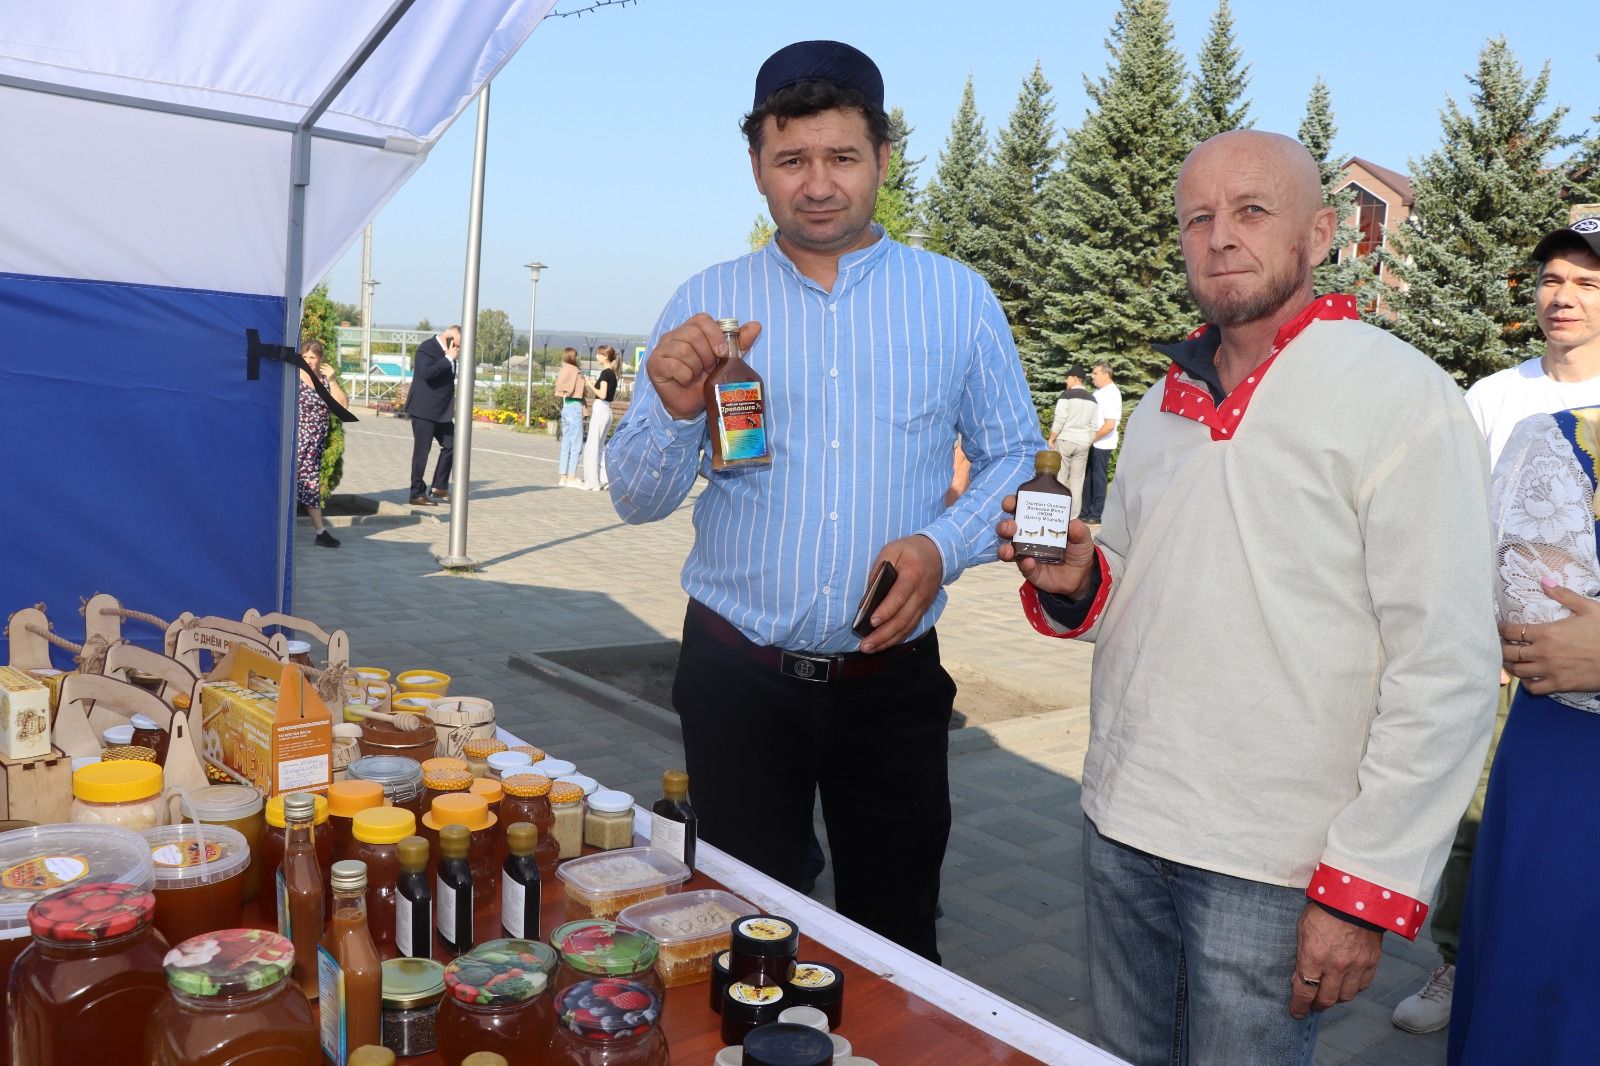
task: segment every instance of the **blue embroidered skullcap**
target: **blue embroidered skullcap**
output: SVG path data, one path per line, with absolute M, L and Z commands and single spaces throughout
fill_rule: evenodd
M 881 73 L 871 58 L 852 46 L 836 41 L 819 40 L 798 42 L 778 50 L 763 63 L 756 77 L 753 108 L 758 109 L 774 92 L 804 81 L 818 80 L 831 82 L 860 91 L 868 101 L 881 109 L 884 101 L 884 87 Z

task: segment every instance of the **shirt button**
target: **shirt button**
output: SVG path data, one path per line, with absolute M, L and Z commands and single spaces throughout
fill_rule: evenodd
M 837 521 L 838 517 L 837 512 L 830 512 L 829 519 L 833 521 Z
M 829 443 L 831 443 L 831 447 L 835 449 L 839 448 L 840 444 L 838 440 L 834 440 Z
M 831 596 L 831 586 L 823 586 L 821 591 L 824 596 Z
M 830 377 L 837 378 L 838 376 L 838 372 L 837 368 L 830 368 Z
M 836 313 L 837 309 L 837 303 L 830 303 L 829 307 L 830 311 Z

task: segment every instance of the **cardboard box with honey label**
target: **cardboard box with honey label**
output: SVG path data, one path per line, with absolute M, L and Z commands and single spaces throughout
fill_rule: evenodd
M 235 645 L 198 686 L 202 713 L 201 754 L 205 761 L 270 796 L 297 791 L 325 791 L 332 778 L 332 719 L 314 686 L 294 664 L 279 663 L 248 648 Z
M 48 688 L 26 672 L 9 666 L 0 666 L 0 752 L 13 761 L 44 757 L 51 755 L 50 726 L 51 695 Z

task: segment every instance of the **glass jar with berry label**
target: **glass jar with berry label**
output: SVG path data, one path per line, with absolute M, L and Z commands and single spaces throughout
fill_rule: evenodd
M 106 1042 L 109 1034 L 141 1034 L 150 1014 L 166 995 L 162 961 L 169 947 L 154 926 L 155 896 L 140 884 L 78 884 L 47 897 L 32 905 L 28 917 L 34 941 L 19 957 L 11 974 L 9 1032 L 11 1062 L 36 1066 L 73 1066 L 80 1063 L 134 1061 L 111 1054 Z
M 555 1005 L 557 1020 L 551 1062 L 565 1066 L 669 1066 L 670 1058 L 666 1037 L 659 1027 L 662 999 L 657 991 L 638 982 L 619 978 L 601 978 L 572 984 L 557 994 Z
M 488 1051 L 503 1055 L 510 1066 L 545 1066 L 554 1023 L 548 984 L 557 957 L 548 945 L 530 940 L 502 939 L 485 942 L 452 962 L 445 970 L 446 993 L 437 1018 L 437 1047 L 444 1062 L 457 1063 L 473 1052 Z

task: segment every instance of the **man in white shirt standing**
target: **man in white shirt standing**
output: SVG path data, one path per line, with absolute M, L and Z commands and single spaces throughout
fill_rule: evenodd
M 1086 522 L 1099 522 L 1104 507 L 1109 478 L 1110 462 L 1119 442 L 1119 427 L 1122 410 L 1122 399 L 1120 391 L 1114 383 L 1111 369 L 1107 363 L 1099 362 L 1092 367 L 1091 375 L 1101 420 L 1090 451 L 1084 498 L 1080 517 Z
M 1551 413 L 1600 404 L 1600 219 L 1589 218 L 1546 235 L 1531 256 L 1539 266 L 1535 288 L 1536 320 L 1546 339 L 1546 353 L 1491 375 L 1475 383 L 1465 395 L 1469 411 L 1488 444 L 1492 467 L 1517 423 L 1530 415 Z M 1493 738 L 1476 791 L 1460 823 L 1439 886 L 1431 931 L 1441 959 L 1420 990 L 1400 1002 L 1393 1013 L 1393 1024 L 1407 1032 L 1426 1033 L 1442 1030 L 1449 1024 L 1463 906 L 1493 755 L 1510 706 L 1510 687 L 1503 687 Z

